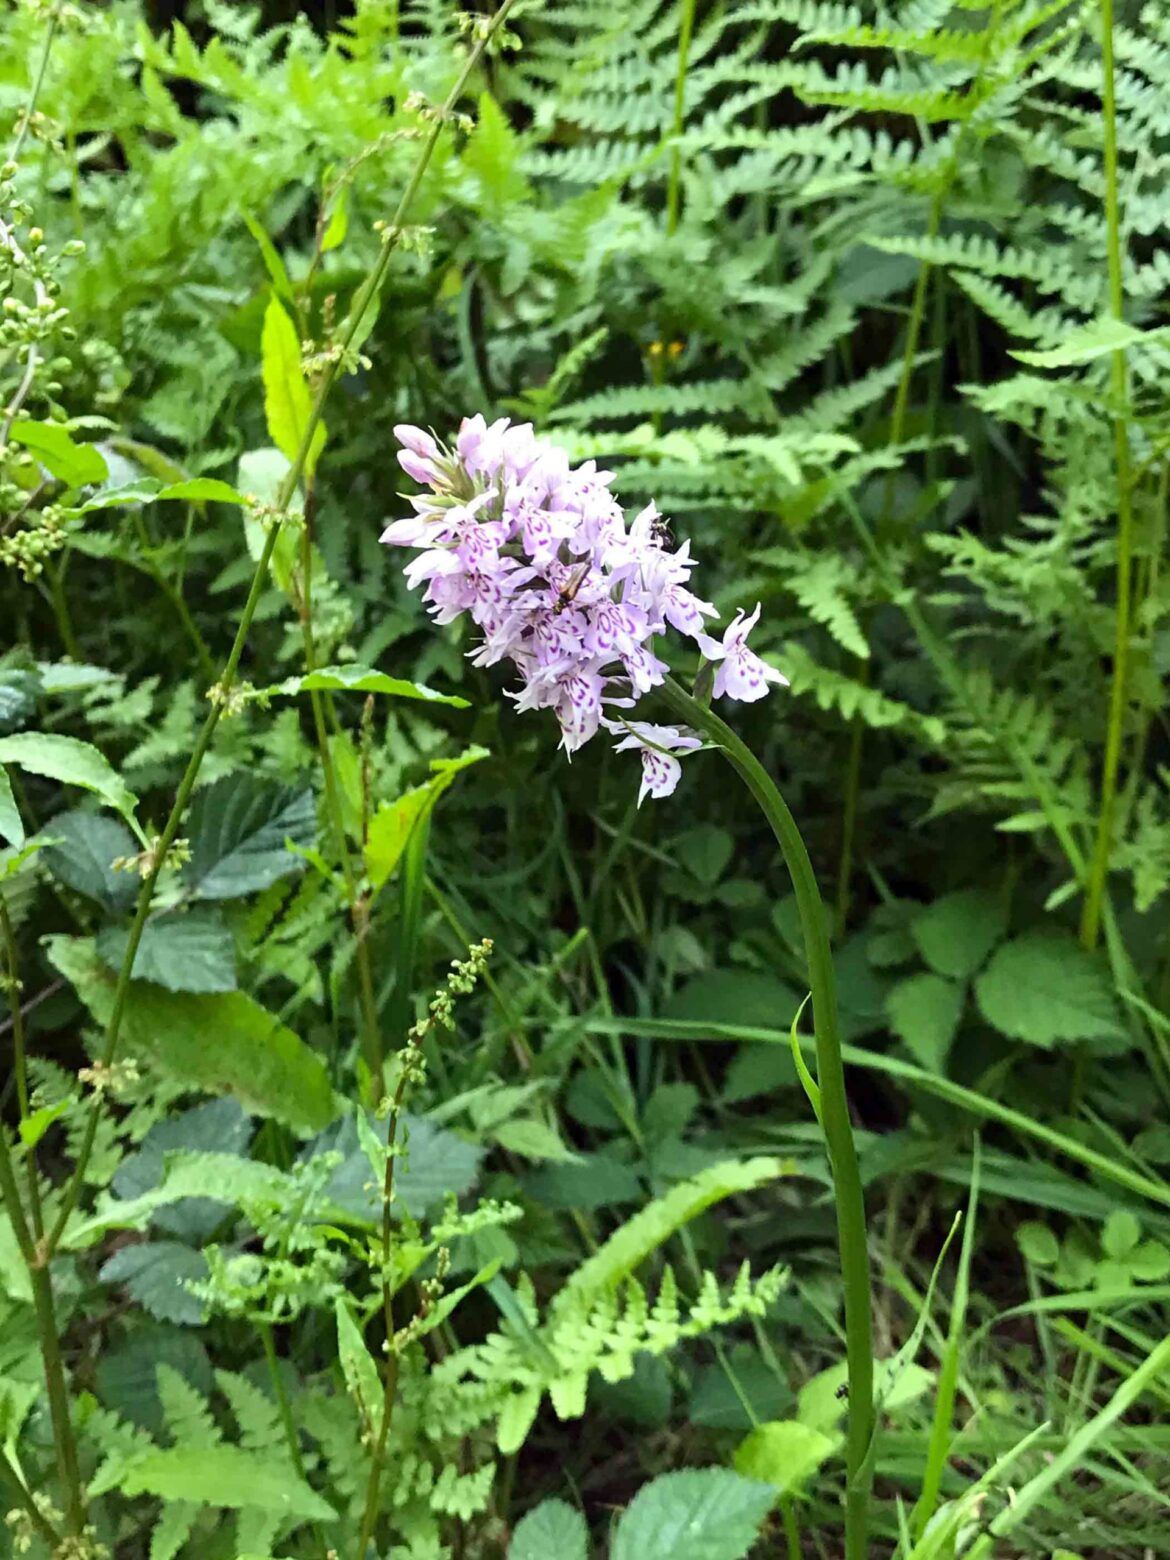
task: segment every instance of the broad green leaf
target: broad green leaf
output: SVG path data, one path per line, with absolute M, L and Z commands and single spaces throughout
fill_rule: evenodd
M 610 1560 L 743 1560 L 753 1546 L 776 1497 L 772 1486 L 719 1467 L 664 1474 L 642 1487 L 619 1521 Z
M 1015 1233 L 1017 1246 L 1027 1262 L 1037 1266 L 1054 1266 L 1059 1259 L 1060 1247 L 1055 1233 L 1044 1224 L 1029 1220 L 1020 1224 Z
M 566 1282 L 563 1293 L 587 1293 L 611 1288 L 631 1274 L 648 1255 L 684 1225 L 718 1201 L 756 1188 L 791 1171 L 791 1164 L 775 1158 L 760 1157 L 747 1160 L 722 1162 L 677 1185 L 661 1198 L 654 1200 L 615 1231 L 594 1254 L 575 1271 Z
M 114 869 L 112 862 L 133 857 L 138 849 L 133 837 L 121 822 L 106 815 L 77 810 L 55 815 L 49 826 L 56 842 L 46 849 L 45 862 L 52 874 L 67 886 L 110 909 L 125 909 L 135 903 L 141 880 L 134 871 Z
M 296 328 L 274 292 L 266 309 L 262 334 L 262 372 L 265 396 L 265 412 L 270 437 L 291 463 L 295 460 L 311 421 L 312 398 L 301 362 L 301 345 Z M 324 422 L 317 422 L 304 465 L 305 476 L 311 476 L 325 441 L 326 433 Z
M 366 1430 L 375 1432 L 380 1422 L 384 1392 L 378 1368 L 367 1348 L 350 1310 L 348 1300 L 339 1296 L 335 1302 L 338 1355 L 347 1389 L 354 1400 Z
M 108 1259 L 98 1274 L 101 1282 L 124 1285 L 133 1300 L 159 1320 L 194 1326 L 201 1324 L 206 1318 L 205 1307 L 185 1286 L 190 1281 L 207 1279 L 208 1269 L 203 1253 L 177 1241 L 149 1241 L 141 1244 L 125 1246 Z
M 980 968 L 1006 930 L 1006 910 L 1002 897 L 975 888 L 944 895 L 914 917 L 910 928 L 914 941 L 927 964 L 937 974 L 957 979 L 969 978 Z
M 349 210 L 349 187 L 343 184 L 335 197 L 327 225 L 321 239 L 321 249 L 323 253 L 332 251 L 343 243 L 348 230 Z
M 1059 1042 L 1113 1038 L 1122 1035 L 1111 984 L 1105 968 L 1070 935 L 1041 930 L 1029 932 L 1001 946 L 975 984 L 983 1017 L 1004 1035 L 1049 1049 Z
M 314 843 L 316 832 L 316 812 L 311 790 L 287 786 L 237 770 L 196 791 L 185 826 L 192 853 L 183 878 L 200 899 L 215 900 L 235 898 L 257 891 L 302 868 L 302 860 L 285 846 L 287 840 L 306 848 Z
M 588 1528 L 581 1513 L 562 1500 L 549 1498 L 527 1513 L 515 1527 L 508 1550 L 508 1560 L 589 1560 Z
M 38 695 L 43 691 L 39 674 L 28 667 L 13 665 L 0 667 L 0 729 L 6 730 L 20 725 L 36 708 Z
M 182 500 L 194 502 L 223 502 L 238 505 L 246 505 L 247 499 L 238 490 L 220 479 L 202 477 L 181 481 L 161 488 L 154 496 L 159 500 Z
M 49 696 L 86 690 L 90 688 L 115 681 L 117 675 L 103 667 L 83 663 L 65 662 L 37 662 L 37 669 L 43 692 Z
M 435 800 L 433 785 L 422 785 L 407 792 L 393 801 L 381 803 L 370 819 L 364 854 L 367 873 L 374 889 L 381 888 L 395 870 L 405 851 L 413 829 Z
M 24 447 L 56 478 L 72 488 L 104 481 L 109 475 L 106 459 L 92 444 L 75 442 L 67 430 L 58 424 L 18 418 L 12 426 L 10 438 Z
M 94 792 L 108 805 L 130 818 L 138 802 L 105 757 L 92 745 L 75 738 L 54 733 L 23 732 L 0 738 L 0 764 L 8 763 L 32 773 Z
M 266 696 L 296 695 L 313 691 L 344 691 L 379 694 L 467 708 L 468 701 L 458 696 L 441 693 L 424 685 L 356 665 L 343 665 L 317 669 L 314 673 L 289 678 L 261 691 Z
M 265 230 L 252 214 L 245 210 L 241 210 L 242 219 L 260 249 L 269 276 L 277 293 L 291 304 L 294 297 L 292 285 L 282 258 Z
M 1117 1209 L 1111 1213 L 1104 1226 L 1101 1237 L 1102 1249 L 1108 1256 L 1118 1260 L 1126 1258 L 1137 1246 L 1141 1238 L 1141 1226 L 1135 1215 L 1129 1209 Z
M 27 1148 L 34 1148 L 48 1129 L 70 1109 L 74 1102 L 73 1096 L 68 1096 L 52 1104 L 44 1106 L 31 1112 L 29 1116 L 20 1121 L 18 1130 L 22 1141 Z
M 173 993 L 138 981 L 129 987 L 122 1026 L 126 1049 L 146 1059 L 168 1076 L 206 1093 L 231 1093 L 246 1110 L 281 1121 L 297 1131 L 317 1132 L 335 1116 L 333 1096 L 325 1064 L 301 1039 L 252 998 L 239 991 L 212 995 Z M 99 1024 L 107 1024 L 113 1003 L 114 975 L 100 963 L 91 940 L 56 936 L 46 943 L 53 963 L 69 979 Z
M 737 1023 L 788 1029 L 802 1000 L 793 987 L 765 972 L 727 968 L 708 971 L 693 977 L 669 998 L 663 1007 L 663 1017 L 691 1022 L 725 1022 L 733 1014 Z
M 142 505 L 152 501 L 159 496 L 162 485 L 157 479 L 149 477 L 139 477 L 130 482 L 102 487 L 82 502 L 71 507 L 70 513 L 78 516 L 117 507 Z
M 18 848 L 25 843 L 25 831 L 10 779 L 6 771 L 0 766 L 0 839 Z
M 1167 333 L 1165 329 L 1142 330 L 1112 316 L 1106 316 L 1066 333 L 1060 346 L 1049 350 L 1012 350 L 1012 356 L 1031 367 L 1056 368 L 1078 365 L 1140 343 L 1165 341 Z
M 405 1142 L 407 1152 L 398 1160 L 395 1178 L 395 1207 L 400 1203 L 414 1218 L 419 1218 L 449 1195 L 462 1195 L 474 1184 L 483 1150 L 453 1133 L 439 1127 L 426 1118 L 404 1113 L 400 1121 L 399 1142 Z M 371 1185 L 373 1178 L 368 1157 L 359 1144 L 354 1115 L 348 1114 L 307 1145 L 303 1157 L 337 1151 L 343 1159 L 327 1185 L 327 1195 L 342 1215 L 379 1227 L 382 1212 L 381 1187 Z M 368 1125 L 384 1145 L 387 1133 L 387 1121 L 368 1118 Z
M 913 975 L 894 986 L 887 997 L 886 1008 L 891 1028 L 904 1042 L 918 1063 L 932 1072 L 942 1072 L 963 1012 L 964 994 L 962 986 L 937 974 L 925 972 Z
M 225 1096 L 168 1116 L 151 1126 L 137 1151 L 124 1155 L 110 1186 L 119 1199 L 133 1199 L 157 1190 L 164 1182 L 169 1157 L 178 1152 L 215 1154 L 218 1162 L 231 1155 L 246 1156 L 255 1125 L 234 1099 Z M 184 1200 L 169 1200 L 150 1216 L 151 1226 L 194 1246 L 207 1242 L 223 1223 L 231 1202 L 202 1195 Z
M 252 1202 L 279 1203 L 293 1195 L 294 1187 L 287 1174 L 271 1166 L 232 1154 L 178 1152 L 166 1156 L 162 1182 L 136 1197 L 122 1198 L 104 1195 L 91 1216 L 78 1218 L 68 1227 L 62 1243 L 67 1249 L 83 1249 L 114 1229 L 143 1229 L 154 1220 L 158 1211 L 196 1198 L 205 1199 L 230 1207 Z
M 186 914 L 157 916 L 146 923 L 135 957 L 132 973 L 134 979 L 151 982 L 173 992 L 212 993 L 236 990 L 235 949 L 233 937 L 218 912 L 196 908 Z M 122 967 L 130 929 L 123 927 L 108 927 L 98 935 L 97 950 L 104 963 L 116 972 Z
M 246 1451 L 236 1446 L 159 1449 L 136 1458 L 123 1469 L 118 1485 L 127 1496 L 152 1495 L 167 1500 L 189 1500 L 204 1506 L 223 1508 L 257 1507 L 299 1521 L 332 1521 L 337 1514 L 309 1485 L 297 1476 L 287 1459 Z
M 747 1436 L 737 1449 L 734 1460 L 736 1471 L 744 1476 L 770 1484 L 781 1494 L 788 1495 L 798 1491 L 815 1471 L 836 1452 L 841 1439 L 795 1420 L 781 1420 L 760 1425 Z
M 507 1151 L 529 1160 L 573 1163 L 578 1157 L 565 1143 L 553 1128 L 540 1120 L 519 1118 L 503 1123 L 492 1132 L 496 1142 Z

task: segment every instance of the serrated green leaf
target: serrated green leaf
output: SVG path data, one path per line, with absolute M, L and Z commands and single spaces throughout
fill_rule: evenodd
M 71 811 L 54 816 L 49 826 L 56 842 L 46 849 L 45 862 L 53 876 L 67 886 L 110 909 L 126 909 L 136 901 L 141 881 L 135 872 L 113 869 L 114 860 L 132 858 L 138 849 L 134 838 L 120 821 L 105 815 L 80 811 Z
M 231 1093 L 246 1110 L 280 1120 L 298 1132 L 318 1131 L 336 1115 L 333 1096 L 325 1064 L 301 1039 L 252 998 L 239 991 L 205 995 L 174 993 L 137 981 L 128 989 L 122 1027 L 125 1049 L 148 1060 L 173 1079 L 209 1093 Z M 73 985 L 99 1024 L 107 1024 L 113 1004 L 114 975 L 101 964 L 91 940 L 54 937 L 46 943 L 51 960 Z
M 238 770 L 195 792 L 185 828 L 191 844 L 191 858 L 184 872 L 184 879 L 199 899 L 218 900 L 240 897 L 266 887 L 282 877 L 302 870 L 303 860 L 285 847 L 288 839 L 305 848 L 313 844 L 316 834 L 316 812 L 311 790 L 285 786 Z
M 1006 930 L 1006 912 L 1002 898 L 977 889 L 970 889 L 944 895 L 914 917 L 910 924 L 911 935 L 923 958 L 935 973 L 955 979 L 964 979 L 974 974 L 981 966 Z
M 985 1019 L 1003 1034 L 1047 1049 L 1062 1041 L 1083 1041 L 1116 1037 L 1122 1034 L 1109 977 L 1097 960 L 1069 935 L 1043 930 L 1029 932 L 1001 946 L 975 984 L 979 1003 Z
M 775 1500 L 774 1487 L 719 1467 L 670 1473 L 654 1479 L 640 1490 L 618 1523 L 610 1560 L 742 1560 L 750 1551 Z
M 22 820 L 10 780 L 6 771 L 0 766 L 0 839 L 18 848 L 22 847 L 26 837 Z
M 110 475 L 105 458 L 92 444 L 75 442 L 67 430 L 59 424 L 18 417 L 11 427 L 10 437 L 29 451 L 55 478 L 72 488 L 103 481 Z
M 98 1272 L 101 1282 L 123 1284 L 134 1301 L 159 1320 L 194 1326 L 199 1325 L 207 1318 L 203 1303 L 186 1288 L 187 1282 L 206 1279 L 208 1271 L 203 1253 L 176 1241 L 160 1241 L 126 1246 L 117 1251 Z
M 246 497 L 228 483 L 219 479 L 202 477 L 177 482 L 161 488 L 154 496 L 157 500 L 181 500 L 193 502 L 222 502 L 244 506 L 247 502 Z
M 552 1127 L 540 1120 L 518 1118 L 504 1123 L 495 1129 L 493 1135 L 500 1147 L 529 1160 L 573 1163 L 578 1157 L 564 1142 Z
M 105 803 L 128 818 L 132 816 L 138 800 L 98 749 L 78 739 L 60 734 L 39 732 L 22 732 L 0 738 L 0 764 L 11 764 L 28 772 L 94 792 Z
M 204 1506 L 227 1508 L 257 1507 L 298 1521 L 332 1521 L 337 1517 L 331 1506 L 295 1474 L 289 1463 L 231 1446 L 194 1448 L 179 1447 L 155 1451 L 133 1460 L 122 1472 L 118 1485 L 127 1496 L 152 1495 L 168 1500 L 189 1500 Z
M 588 1528 L 580 1512 L 558 1498 L 543 1501 L 516 1524 L 508 1550 L 508 1560 L 589 1560 Z
M 212 993 L 236 990 L 235 947 L 233 937 L 218 912 L 197 908 L 185 914 L 157 916 L 145 923 L 131 972 L 134 979 L 151 982 L 173 992 Z M 124 927 L 108 927 L 99 934 L 96 947 L 107 967 L 117 972 L 122 966 L 130 930 Z
M 296 328 L 274 292 L 266 309 L 262 333 L 262 368 L 267 426 L 274 443 L 291 463 L 295 460 L 311 423 L 312 398 L 301 362 L 301 345 Z M 325 442 L 326 432 L 323 421 L 317 422 L 304 464 L 305 477 L 311 477 Z
M 630 1275 L 646 1257 L 685 1224 L 707 1208 L 729 1196 L 746 1192 L 792 1171 L 789 1163 L 775 1158 L 761 1157 L 742 1161 L 726 1161 L 706 1169 L 692 1179 L 679 1183 L 661 1198 L 656 1199 L 619 1227 L 585 1263 L 578 1267 L 565 1284 L 563 1293 L 586 1293 L 608 1289 Z
M 891 1028 L 904 1042 L 920 1065 L 934 1072 L 942 1072 L 962 1015 L 964 1003 L 963 987 L 934 973 L 922 972 L 900 982 L 891 989 L 886 1001 L 886 1009 Z
M 1032 367 L 1055 368 L 1078 365 L 1136 345 L 1167 340 L 1167 329 L 1142 330 L 1112 316 L 1105 316 L 1086 325 L 1067 332 L 1060 346 L 1049 350 L 1012 350 L 1012 356 Z

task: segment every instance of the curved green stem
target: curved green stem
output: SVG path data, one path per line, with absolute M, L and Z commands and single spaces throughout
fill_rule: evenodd
M 674 712 L 721 750 L 751 791 L 773 831 L 790 873 L 800 918 L 811 987 L 822 1120 L 835 1191 L 840 1259 L 844 1296 L 849 1396 L 845 1560 L 866 1560 L 870 1453 L 875 1427 L 870 1273 L 867 1248 L 864 1200 L 846 1093 L 834 974 L 826 914 L 812 865 L 796 823 L 773 781 L 751 751 L 719 716 L 669 678 L 662 689 Z
M 1128 379 L 1124 350 L 1111 353 L 1111 386 L 1118 515 L 1116 577 L 1115 644 L 1096 836 L 1090 865 L 1080 929 L 1082 944 L 1091 949 L 1098 941 L 1112 838 L 1127 693 L 1130 642 L 1133 553 L 1132 479 L 1127 417 Z M 1121 242 L 1113 42 L 1113 0 L 1101 0 L 1103 71 L 1105 193 L 1110 314 L 1121 321 L 1124 303 Z

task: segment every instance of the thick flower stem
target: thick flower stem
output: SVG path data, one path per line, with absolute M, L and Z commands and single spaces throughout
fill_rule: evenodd
M 792 879 L 804 939 L 813 1006 L 817 1068 L 823 1126 L 835 1190 L 841 1271 L 843 1280 L 849 1396 L 845 1560 L 866 1560 L 870 1451 L 875 1426 L 870 1275 L 866 1236 L 864 1199 L 846 1094 L 834 975 L 825 908 L 807 850 L 793 816 L 762 764 L 724 721 L 669 678 L 662 691 L 675 713 L 723 752 L 753 794 L 773 830 Z

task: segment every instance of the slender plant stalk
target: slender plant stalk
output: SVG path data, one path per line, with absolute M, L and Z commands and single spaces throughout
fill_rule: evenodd
M 353 872 L 338 782 L 326 725 L 324 699 L 319 691 L 310 689 L 310 703 L 315 735 L 322 769 L 327 806 L 336 840 L 343 880 L 354 936 L 366 1060 L 370 1070 L 376 1102 L 380 1100 L 384 1086 L 383 1068 L 384 1058 L 368 949 L 369 909 Z M 301 539 L 300 615 L 305 670 L 308 675 L 317 669 L 312 614 L 312 534 L 310 521 L 314 505 L 307 501 Z
M 801 922 L 812 997 L 821 1115 L 835 1191 L 841 1273 L 843 1281 L 849 1397 L 848 1419 L 845 1560 L 867 1560 L 867 1526 L 871 1444 L 875 1430 L 871 1290 L 863 1193 L 846 1093 L 833 966 L 824 906 L 809 856 L 797 826 L 778 789 L 754 755 L 722 719 L 668 678 L 663 689 L 667 701 L 685 721 L 719 747 L 752 792 L 774 833 L 791 876 Z
M 13 1073 L 21 1122 L 26 1121 L 30 1113 L 30 1098 L 27 1079 L 27 1065 L 23 1009 L 20 1000 L 18 951 L 10 915 L 2 893 L 0 893 L 0 934 L 5 948 L 6 978 L 9 984 L 13 1049 Z M 26 1146 L 25 1158 L 32 1229 L 35 1240 L 40 1241 L 44 1236 L 43 1213 L 34 1150 Z
M 0 1447 L 0 1478 L 12 1488 L 18 1502 L 28 1516 L 35 1530 L 48 1545 L 51 1553 L 59 1553 L 64 1543 L 64 1538 L 42 1513 L 7 1453 Z
M 677 141 L 683 130 L 685 105 L 685 92 L 690 46 L 692 37 L 696 5 L 694 0 L 681 0 L 680 9 L 679 40 L 672 128 L 673 142 L 667 197 L 666 228 L 668 235 L 676 232 L 680 211 L 681 151 Z
M 934 1415 L 921 1493 L 913 1518 L 914 1539 L 920 1539 L 937 1508 L 943 1474 L 953 1438 L 953 1420 L 969 1291 L 969 1278 L 976 1222 L 980 1165 L 980 1143 L 976 1134 L 973 1155 L 971 1188 L 946 1341 L 939 1376 Z
M 1095 843 L 1090 864 L 1080 928 L 1081 942 L 1091 950 L 1098 941 L 1112 836 L 1127 694 L 1130 644 L 1133 559 L 1133 523 L 1131 463 L 1127 415 L 1128 377 L 1124 350 L 1111 353 L 1111 387 L 1117 496 L 1115 643 Z M 1101 0 L 1104 140 L 1109 305 L 1112 318 L 1122 320 L 1124 307 L 1113 45 L 1113 0 Z
M 302 477 L 329 392 L 385 278 L 407 214 L 415 198 L 445 122 L 461 96 L 490 39 L 501 25 L 516 0 L 506 0 L 476 39 L 453 86 L 421 146 L 418 159 L 383 238 L 380 256 L 356 294 L 335 355 L 331 355 L 318 383 L 301 441 L 275 499 L 276 518 L 268 529 L 231 650 L 159 840 L 151 853 L 115 988 L 111 1014 L 103 1037 L 101 1062 L 108 1069 L 116 1056 L 133 964 L 149 912 L 153 891 L 193 790 L 198 774 L 235 680 L 244 646 L 258 605 L 281 528 L 280 516 L 287 510 Z M 82 1189 L 101 1114 L 101 1093 L 95 1093 L 78 1159 L 49 1240 L 49 1253 L 56 1249 Z

